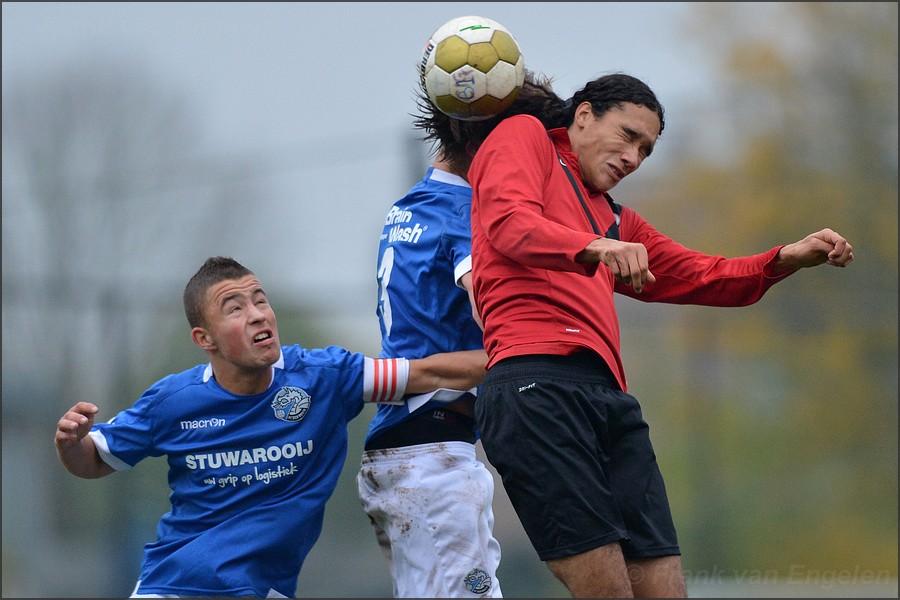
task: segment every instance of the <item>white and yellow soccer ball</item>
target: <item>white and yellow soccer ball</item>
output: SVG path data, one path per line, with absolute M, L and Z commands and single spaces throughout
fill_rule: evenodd
M 524 82 L 525 74 L 524 59 L 517 42 L 509 31 L 495 20 L 477 16 L 464 16 L 452 19 L 436 30 L 426 44 L 420 66 L 420 80 L 423 90 L 431 101 L 440 111 L 454 118 L 471 121 L 488 119 L 500 113 L 510 106 L 517 96 Z

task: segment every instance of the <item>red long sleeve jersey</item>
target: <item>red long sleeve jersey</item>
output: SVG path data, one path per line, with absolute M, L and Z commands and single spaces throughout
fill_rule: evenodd
M 649 254 L 649 268 L 657 280 L 637 295 L 631 287 L 616 283 L 606 265 L 576 263 L 575 257 L 596 237 L 557 155 L 557 151 L 570 169 L 600 231 L 607 231 L 616 219 L 605 194 L 588 192 L 582 183 L 577 157 L 572 151 L 566 128 L 547 131 L 536 118 L 522 114 L 502 121 L 480 147 L 468 174 L 473 188 L 472 214 L 473 276 L 476 304 L 485 325 L 484 340 L 489 357 L 488 367 L 506 357 L 531 354 L 567 355 L 581 349 L 591 349 L 605 359 L 623 390 L 628 389 L 620 354 L 620 331 L 612 292 L 618 292 L 642 301 L 715 306 L 744 306 L 757 302 L 770 287 L 788 275 L 772 276 L 773 260 L 781 246 L 760 254 L 736 258 L 708 255 L 687 248 L 658 232 L 635 211 L 622 206 L 618 228 L 620 241 L 643 243 Z

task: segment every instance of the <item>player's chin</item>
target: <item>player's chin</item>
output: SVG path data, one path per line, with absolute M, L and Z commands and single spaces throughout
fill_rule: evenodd
M 584 183 L 589 190 L 596 193 L 604 193 L 614 188 L 619 183 L 620 179 L 609 174 L 600 172 L 594 176 L 586 177 Z
M 622 179 L 617 177 L 607 175 L 607 176 L 599 178 L 600 180 L 594 188 L 594 190 L 602 193 L 607 192 L 613 189 Z
M 254 353 L 256 356 L 257 362 L 262 366 L 269 366 L 275 363 L 280 357 L 280 347 L 276 341 L 270 340 L 263 345 L 258 345 L 254 347 Z

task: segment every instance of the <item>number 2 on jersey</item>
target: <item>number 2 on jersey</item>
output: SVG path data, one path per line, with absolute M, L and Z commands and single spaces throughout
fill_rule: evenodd
M 386 337 L 390 335 L 392 322 L 390 300 L 388 293 L 388 286 L 394 262 L 394 247 L 388 246 L 383 254 L 377 273 L 377 278 L 379 290 L 379 296 L 378 309 L 385 332 Z

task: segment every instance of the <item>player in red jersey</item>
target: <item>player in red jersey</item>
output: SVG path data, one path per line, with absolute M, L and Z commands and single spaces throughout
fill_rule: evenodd
M 641 81 L 620 73 L 593 79 L 567 103 L 558 98 L 548 119 L 517 115 L 501 122 L 482 144 L 468 173 L 472 187 L 473 284 L 477 308 L 482 318 L 489 370 L 474 410 L 487 457 L 501 475 L 506 490 L 536 551 L 575 597 L 679 597 L 687 595 L 680 551 L 663 481 L 638 401 L 627 392 L 613 292 L 645 301 L 716 306 L 744 306 L 758 301 L 771 286 L 802 268 L 827 264 L 843 268 L 854 259 L 851 244 L 829 228 L 752 256 L 729 258 L 694 252 L 662 234 L 629 207 L 617 204 L 607 193 L 650 155 L 664 127 L 664 110 L 652 90 Z

